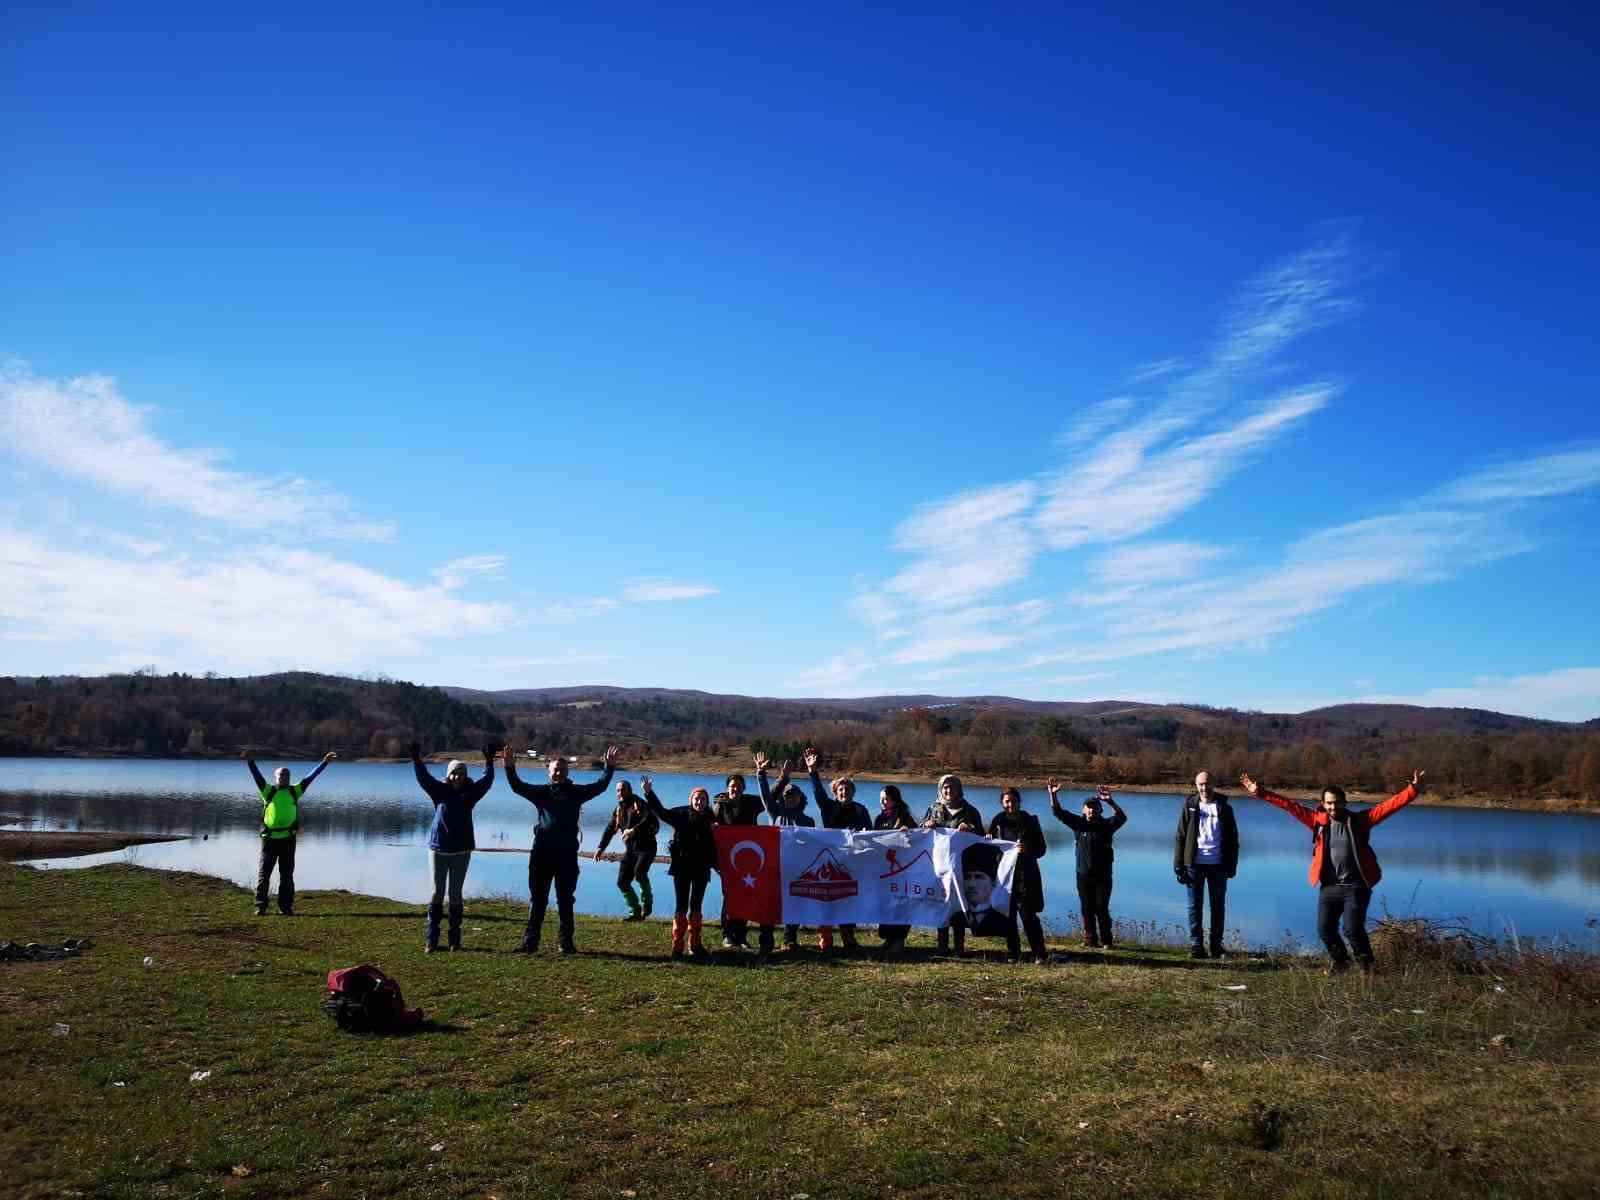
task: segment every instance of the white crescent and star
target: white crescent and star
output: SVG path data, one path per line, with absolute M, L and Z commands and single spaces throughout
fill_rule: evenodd
M 730 849 L 729 862 L 737 871 L 738 867 L 737 860 L 740 851 L 746 848 L 753 850 L 758 857 L 758 862 L 755 870 L 758 874 L 765 865 L 765 853 L 763 849 L 758 843 L 748 840 L 741 840 Z M 747 887 L 753 889 L 756 884 L 756 876 L 746 873 L 741 878 L 741 882 Z

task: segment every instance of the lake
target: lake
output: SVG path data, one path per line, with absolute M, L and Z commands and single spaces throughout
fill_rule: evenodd
M 1600 912 L 1600 816 L 1436 808 L 1413 805 L 1378 828 L 1372 840 L 1385 874 L 1373 902 L 1373 914 L 1418 915 L 1458 922 L 1497 936 L 1565 937 L 1593 946 Z M 0 759 L 0 827 L 182 835 L 190 840 L 133 847 L 113 853 L 39 863 L 45 869 L 77 868 L 110 861 L 212 873 L 254 887 L 260 804 L 243 763 L 217 761 Z M 432 810 L 406 764 L 333 763 L 308 793 L 303 805 L 295 884 L 300 891 L 337 888 L 424 903 L 430 890 L 425 841 Z M 1239 876 L 1228 887 L 1228 927 L 1250 945 L 1280 945 L 1290 938 L 1315 947 L 1314 891 L 1305 880 L 1311 836 L 1299 823 L 1262 802 L 1234 795 L 1242 848 Z M 1117 838 L 1116 884 L 1111 909 L 1118 922 L 1153 922 L 1175 937 L 1186 921 L 1186 894 L 1172 879 L 1171 848 L 1181 795 L 1131 794 L 1118 797 L 1130 819 Z M 478 846 L 467 877 L 467 895 L 527 896 L 526 854 L 535 810 L 499 779 L 474 812 Z M 1024 790 L 1024 807 L 1039 816 L 1051 849 L 1043 860 L 1048 931 L 1077 931 L 1071 831 L 1050 817 L 1046 794 L 1037 788 Z M 615 886 L 616 867 L 583 859 L 577 899 L 582 912 L 620 916 L 625 910 Z M 684 803 L 694 785 L 723 790 L 720 777 L 657 774 L 655 789 L 669 807 Z M 592 853 L 615 802 L 607 794 L 585 805 L 583 846 Z M 935 796 L 932 783 L 899 785 L 918 817 Z M 999 810 L 998 789 L 970 788 L 967 794 L 986 819 Z M 653 870 L 658 911 L 672 903 L 665 863 Z M 857 797 L 875 814 L 879 784 L 861 778 Z M 709 917 L 721 907 L 715 875 L 705 905 Z M 1076 813 L 1086 792 L 1062 792 L 1063 804 Z M 544 782 L 543 768 L 529 764 L 521 772 L 528 781 Z M 298 780 L 315 764 L 288 763 Z M 283 763 L 262 760 L 264 774 Z M 578 770 L 580 783 L 597 774 Z M 617 775 L 637 783 L 637 772 Z

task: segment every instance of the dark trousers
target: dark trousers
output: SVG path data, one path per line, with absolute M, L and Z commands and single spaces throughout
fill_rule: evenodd
M 653 845 L 646 850 L 625 850 L 619 857 L 617 882 L 619 889 L 625 889 L 632 883 L 636 882 L 642 884 L 646 882 L 655 857 L 655 850 Z
M 1013 899 L 1011 910 L 1011 921 L 1007 936 L 1007 957 L 1014 960 L 1020 957 L 1020 943 L 1017 926 L 1019 918 L 1028 941 L 1030 953 L 1037 959 L 1045 956 L 1044 936 L 1039 915 L 1026 909 L 1019 909 Z
M 1322 886 L 1319 893 L 1317 919 L 1318 934 L 1334 963 L 1339 966 L 1348 963 L 1353 949 L 1355 958 L 1365 966 L 1373 963 L 1373 954 L 1366 930 L 1366 917 L 1372 894 L 1371 889 L 1361 884 L 1333 884 Z M 1340 936 L 1340 924 L 1349 947 Z
M 577 848 L 552 849 L 536 846 L 530 854 L 529 865 L 530 906 L 524 938 L 534 946 L 538 945 L 549 900 L 551 886 L 554 882 L 558 909 L 559 933 L 562 944 L 570 944 L 573 938 L 575 889 L 579 873 Z
M 879 924 L 878 931 L 880 938 L 887 943 L 903 943 L 911 931 L 911 925 L 899 925 Z
M 1076 880 L 1085 939 L 1110 947 L 1114 943 L 1109 903 L 1113 885 L 1113 879 L 1110 870 L 1090 873 L 1078 873 Z
M 688 877 L 681 875 L 672 875 L 675 894 L 675 913 L 693 916 L 701 916 L 704 896 L 709 882 L 709 877 Z
M 275 865 L 278 870 L 279 877 L 278 896 L 278 909 L 285 914 L 292 913 L 294 895 L 294 868 L 297 837 L 292 835 L 284 838 L 262 838 L 261 843 L 255 901 L 258 910 L 264 910 L 268 902 L 270 878 Z
M 1189 931 L 1192 942 L 1198 945 L 1204 944 L 1203 916 L 1203 900 L 1209 894 L 1210 914 L 1210 928 L 1209 947 L 1214 954 L 1222 949 L 1224 933 L 1226 888 L 1228 881 L 1225 868 L 1220 864 L 1196 864 L 1189 868 L 1190 881 L 1187 886 L 1189 903 Z

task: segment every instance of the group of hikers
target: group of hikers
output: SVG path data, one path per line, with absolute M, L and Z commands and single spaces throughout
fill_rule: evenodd
M 581 807 L 610 788 L 619 751 L 615 745 L 605 751 L 601 778 L 582 784 L 572 781 L 566 757 L 547 759 L 545 784 L 522 780 L 511 747 L 484 746 L 484 773 L 474 781 L 462 759 L 448 762 L 442 782 L 430 772 L 415 741 L 409 752 L 417 782 L 434 806 L 427 842 L 433 885 L 426 918 L 424 950 L 460 949 L 464 882 L 475 843 L 472 810 L 493 786 L 497 755 L 512 790 L 535 806 L 537 817 L 528 866 L 530 903 L 518 953 L 537 954 L 553 885 L 561 953 L 574 954 L 574 907 L 579 865 Z M 759 797 L 749 794 L 744 774 L 732 773 L 714 798 L 705 787 L 692 787 L 686 804 L 668 809 L 654 792 L 650 776 L 615 783 L 615 807 L 593 856 L 596 861 L 619 839 L 617 886 L 633 922 L 648 919 L 654 907 L 650 876 L 662 824 L 672 829 L 668 852 L 674 891 L 671 957 L 708 957 L 702 933 L 704 896 L 717 862 L 715 826 L 755 826 L 764 812 L 773 826 L 817 827 L 789 760 L 772 783 L 768 757 L 755 755 Z M 936 931 L 938 952 L 964 954 L 967 933 L 1006 937 L 1008 958 L 1019 960 L 1023 934 L 1034 962 L 1049 962 L 1039 915 L 1046 906 L 1038 860 L 1048 849 L 1038 818 L 1024 810 L 1018 788 L 1003 788 L 1000 811 L 986 824 L 954 774 L 939 778 L 936 799 L 918 821 L 895 784 L 882 785 L 876 815 L 855 799 L 856 785 L 847 775 L 823 785 L 817 751 L 807 748 L 803 760 L 823 828 L 851 830 L 950 829 L 1016 844 L 1018 857 L 1006 913 L 988 906 L 1002 851 L 988 842 L 968 847 L 961 864 L 969 910 L 955 912 Z M 1271 792 L 1246 772 L 1239 781 L 1247 793 L 1283 810 L 1313 832 L 1309 882 L 1318 889 L 1317 928 L 1335 973 L 1375 965 L 1365 923 L 1373 889 L 1382 875 L 1369 841 L 1372 828 L 1417 798 L 1425 775 L 1419 769 L 1399 793 L 1370 809 L 1350 809 L 1343 788 L 1330 784 L 1313 807 Z M 1176 881 L 1187 889 L 1191 955 L 1198 959 L 1223 957 L 1227 885 L 1239 868 L 1239 834 L 1230 802 L 1201 771 L 1179 814 L 1172 853 Z M 1103 785 L 1073 813 L 1060 804 L 1060 782 L 1045 780 L 1052 815 L 1073 832 L 1084 944 L 1091 949 L 1115 946 L 1111 912 L 1115 836 L 1129 818 Z M 269 786 L 248 752 L 244 753 L 262 800 L 262 844 L 255 901 L 256 914 L 266 913 L 272 869 L 279 870 L 278 909 L 292 915 L 294 856 L 299 800 L 336 755 L 330 754 L 298 784 L 283 767 Z M 723 912 L 721 926 L 724 949 L 749 949 L 749 922 Z M 903 955 L 911 926 L 885 924 L 877 929 L 886 956 Z M 761 924 L 756 947 L 763 957 L 775 953 L 776 927 Z M 856 926 L 842 923 L 836 932 L 845 951 L 859 949 Z M 783 950 L 798 950 L 800 927 L 788 924 L 783 931 Z M 834 927 L 817 929 L 818 950 L 834 947 Z

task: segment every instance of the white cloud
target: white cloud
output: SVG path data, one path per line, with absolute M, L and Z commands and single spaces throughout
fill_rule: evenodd
M 98 551 L 67 550 L 27 534 L 0 530 L 0 570 L 8 584 L 0 593 L 0 619 L 17 622 L 27 632 L 71 638 L 99 638 L 116 648 L 119 655 L 144 661 L 186 661 L 242 670 L 294 668 L 348 669 L 393 655 L 415 653 L 433 641 L 496 632 L 510 624 L 511 614 L 503 605 L 462 603 L 441 587 L 420 587 L 353 564 L 308 551 L 269 546 L 198 561 L 182 556 L 129 560 Z
M 791 676 L 785 687 L 829 694 L 838 694 L 856 689 L 863 677 L 880 665 L 864 650 L 852 648 L 820 664 L 802 669 Z
M 886 582 L 885 589 L 924 609 L 957 607 L 1026 577 L 1036 547 L 1025 527 L 1021 516 L 1036 498 L 1036 486 L 1028 481 L 974 490 L 924 507 L 901 525 L 895 535 L 895 548 L 917 555 L 919 559 Z
M 1152 382 L 1184 370 L 1185 365 L 1183 360 L 1176 358 L 1167 358 L 1139 365 L 1130 372 L 1128 382 L 1136 385 Z
M 1437 688 L 1418 693 L 1368 695 L 1360 700 L 1365 703 L 1398 703 L 1428 706 L 1476 708 L 1562 721 L 1579 722 L 1600 717 L 1600 667 L 1576 667 L 1535 674 L 1506 677 L 1486 676 L 1476 679 L 1469 685 Z
M 1191 578 L 1227 552 L 1221 547 L 1179 542 L 1155 542 L 1117 548 L 1100 555 L 1090 566 L 1090 571 L 1100 585 L 1126 587 L 1171 582 Z
M 441 587 L 447 590 L 461 589 L 473 576 L 493 580 L 503 578 L 503 570 L 508 560 L 506 555 L 479 555 L 456 558 L 434 572 Z
M 37 378 L 16 365 L 0 366 L 0 449 L 59 473 L 156 506 L 243 528 L 291 531 L 305 535 L 384 541 L 394 536 L 392 524 L 353 520 L 348 499 L 288 472 L 274 475 L 251 474 L 226 467 L 222 452 L 203 448 L 179 448 L 164 441 L 149 427 L 149 409 L 135 406 L 121 395 L 114 380 L 104 376 L 80 376 L 63 381 Z
M 720 589 L 712 585 L 683 583 L 666 580 L 646 580 L 625 586 L 622 592 L 624 599 L 633 602 L 659 602 L 701 598 L 719 594 Z
M 541 611 L 546 619 L 559 622 L 570 622 L 616 610 L 620 605 L 618 601 L 609 597 L 593 597 L 584 599 L 552 603 L 545 606 Z
M 1502 464 L 1477 471 L 1445 489 L 1442 498 L 1465 504 L 1482 504 L 1553 497 L 1592 487 L 1600 482 L 1600 445 L 1586 444 L 1571 447 L 1536 458 Z

